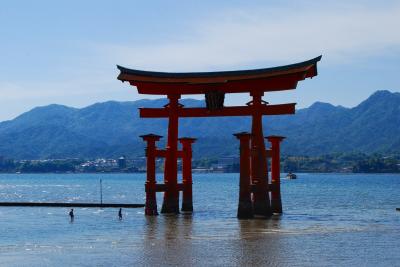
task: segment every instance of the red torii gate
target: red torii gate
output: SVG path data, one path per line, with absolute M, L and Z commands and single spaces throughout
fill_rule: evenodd
M 248 218 L 254 215 L 269 216 L 273 213 L 282 213 L 282 209 L 280 193 L 280 154 L 279 149 L 280 141 L 285 137 L 275 136 L 267 137 L 272 146 L 268 151 L 265 146 L 262 125 L 262 115 L 295 114 L 295 103 L 271 105 L 261 99 L 265 92 L 296 89 L 298 81 L 317 76 L 317 63 L 321 60 L 321 56 L 301 63 L 271 68 L 237 71 L 178 73 L 155 72 L 129 69 L 117 65 L 120 72 L 118 79 L 122 81 L 128 81 L 132 86 L 136 86 L 139 94 L 166 95 L 170 102 L 162 108 L 140 108 L 140 118 L 169 118 L 166 150 L 157 149 L 155 144 L 162 136 L 149 134 L 141 136 L 147 143 L 146 153 L 147 157 L 146 205 L 145 215 L 157 215 L 156 192 L 164 192 L 164 198 L 161 213 L 179 213 L 179 191 L 183 191 L 182 211 L 192 211 L 192 188 L 191 165 L 192 152 L 191 145 L 196 140 L 192 138 L 178 138 L 178 125 L 179 117 L 245 116 L 252 116 L 252 126 L 251 133 L 241 133 L 235 134 L 240 141 L 240 192 L 238 212 L 238 218 Z M 206 108 L 186 108 L 179 102 L 180 96 L 186 94 L 204 94 L 206 99 Z M 246 106 L 238 106 L 224 107 L 224 97 L 226 93 L 249 93 L 252 99 Z M 165 157 L 164 184 L 157 184 L 155 177 L 155 157 Z M 182 158 L 183 172 L 183 178 L 182 185 L 178 183 L 177 178 L 178 168 L 177 163 L 178 157 Z M 267 162 L 267 156 L 271 156 L 271 184 L 269 184 Z M 178 150 L 178 139 L 182 144 L 182 150 Z M 271 200 L 269 195 L 271 190 Z

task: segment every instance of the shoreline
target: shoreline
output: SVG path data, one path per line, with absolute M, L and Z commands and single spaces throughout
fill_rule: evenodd
M 0 176 L 2 174 L 146 174 L 146 172 L 0 172 Z M 383 174 L 400 174 L 400 172 L 318 172 L 309 171 L 307 172 L 296 172 L 296 174 L 341 174 L 345 175 L 360 174 L 376 174 L 374 175 Z M 192 174 L 239 174 L 239 172 L 215 172 L 209 171 L 211 172 L 195 172 Z M 155 172 L 158 174 L 163 174 L 163 172 Z M 286 174 L 289 172 L 281 172 L 281 174 Z M 177 173 L 181 174 L 182 172 L 180 171 Z

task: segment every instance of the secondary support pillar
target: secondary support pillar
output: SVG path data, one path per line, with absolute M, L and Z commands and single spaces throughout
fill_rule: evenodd
M 244 132 L 240 133 L 234 134 L 240 141 L 240 171 L 239 194 L 239 199 L 237 217 L 241 219 L 253 218 L 253 208 L 251 199 L 250 178 L 250 142 L 251 134 L 249 133 Z
M 282 206 L 280 188 L 280 142 L 286 137 L 278 136 L 269 136 L 266 137 L 271 144 L 272 155 L 271 156 L 271 183 L 273 187 L 271 194 L 271 207 L 273 213 L 282 214 Z
M 253 98 L 249 104 L 252 108 L 252 127 L 251 150 L 251 179 L 254 186 L 253 197 L 254 214 L 257 215 L 268 217 L 272 215 L 269 193 L 268 182 L 267 160 L 262 125 L 262 109 L 265 104 L 266 103 L 262 100 L 263 92 L 252 92 L 251 95 Z
M 156 142 L 159 141 L 162 136 L 151 134 L 146 135 L 142 135 L 143 140 L 147 142 L 146 153 L 147 178 L 145 185 L 146 198 L 145 209 L 145 215 L 158 215 L 157 207 L 156 194 Z
M 168 136 L 166 149 L 166 153 L 164 174 L 164 178 L 166 186 L 166 190 L 164 194 L 164 198 L 161 213 L 179 213 L 179 194 L 177 182 L 177 169 L 178 147 L 178 111 L 180 107 L 179 101 L 180 95 L 168 95 L 169 103 L 165 107 L 168 111 L 169 116 L 168 131 Z
M 193 212 L 192 185 L 192 145 L 197 139 L 185 137 L 178 139 L 182 145 L 183 156 L 182 157 L 182 177 L 183 189 L 182 208 L 181 210 L 185 212 Z

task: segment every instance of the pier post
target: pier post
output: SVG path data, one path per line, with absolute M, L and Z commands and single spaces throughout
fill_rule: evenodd
M 263 92 L 255 91 L 256 92 L 251 92 L 252 100 L 249 104 L 252 108 L 252 132 L 251 143 L 251 180 L 254 187 L 253 196 L 254 215 L 258 215 L 268 217 L 272 215 L 268 184 L 269 184 L 268 177 L 267 158 L 262 125 L 262 109 L 265 104 L 266 103 L 262 100 Z
M 145 211 L 145 215 L 158 215 L 157 207 L 156 194 L 156 147 L 155 143 L 160 140 L 162 136 L 151 134 L 147 134 L 149 135 L 144 135 L 140 136 L 143 140 L 147 142 L 146 153 L 146 159 L 147 173 L 145 187 L 146 196 Z
M 240 219 L 253 218 L 253 207 L 251 199 L 250 178 L 250 144 L 251 134 L 249 133 L 243 132 L 241 133 L 234 134 L 240 141 L 240 171 L 239 194 L 239 199 L 237 217 Z
M 197 139 L 185 137 L 178 139 L 182 145 L 183 156 L 182 157 L 182 175 L 183 191 L 182 206 L 181 210 L 185 212 L 193 212 L 192 185 L 192 145 Z
M 278 214 L 282 214 L 282 206 L 280 188 L 280 142 L 286 137 L 278 136 L 270 136 L 266 137 L 271 144 L 272 155 L 271 156 L 271 182 L 272 186 L 271 197 L 271 204 L 272 212 Z
M 168 136 L 167 141 L 165 162 L 164 177 L 166 187 L 166 191 L 164 193 L 163 205 L 162 206 L 161 213 L 179 213 L 179 195 L 177 179 L 177 174 L 178 144 L 178 111 L 181 106 L 179 102 L 180 95 L 174 95 L 168 95 L 169 103 L 165 107 L 168 111 L 168 116 L 169 120 L 168 125 Z

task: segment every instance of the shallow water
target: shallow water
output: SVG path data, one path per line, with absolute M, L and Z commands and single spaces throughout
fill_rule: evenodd
M 128 265 L 155 266 L 169 265 L 226 266 L 349 266 L 400 266 L 400 213 L 394 210 L 400 206 L 400 175 L 298 174 L 299 180 L 282 180 L 282 190 L 284 214 L 270 219 L 236 220 L 236 213 L 238 198 L 238 174 L 194 174 L 194 215 L 189 215 L 145 217 L 142 209 L 123 209 L 123 221 L 118 220 L 118 209 L 79 208 L 75 209 L 75 221 L 70 223 L 67 208 L 44 208 L 0 207 L 0 266 L 124 266 Z M 144 174 L 0 174 L 0 201 L 30 201 L 99 202 L 99 179 L 103 179 L 103 201 L 109 203 L 144 203 Z M 161 205 L 162 195 L 158 194 L 158 204 Z

